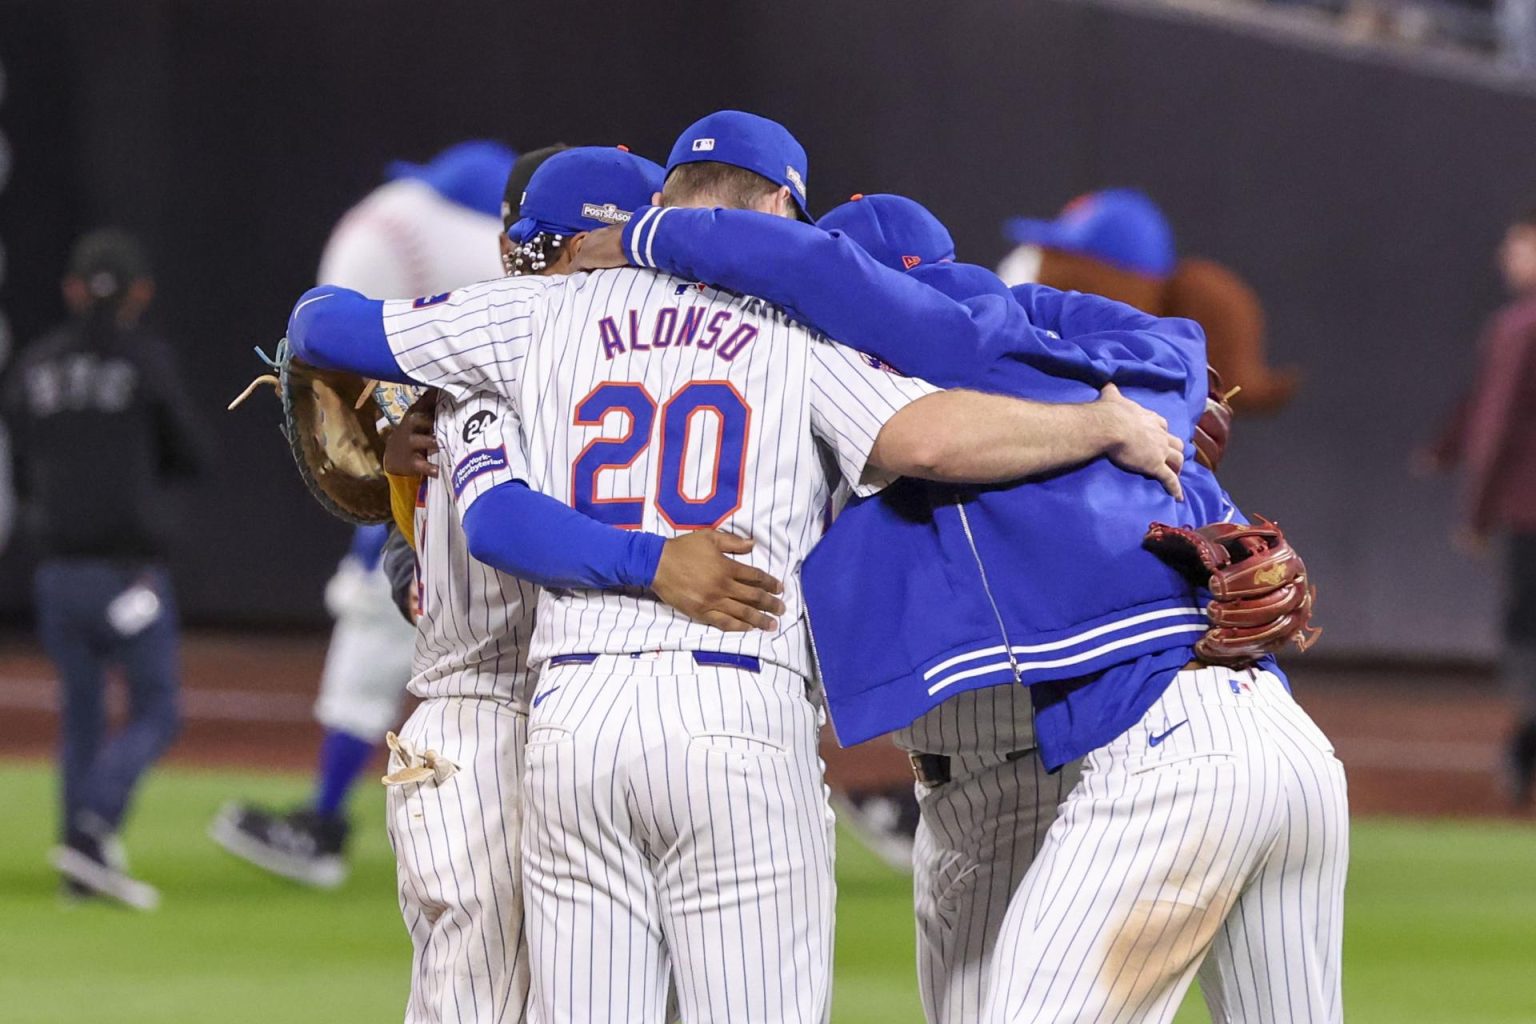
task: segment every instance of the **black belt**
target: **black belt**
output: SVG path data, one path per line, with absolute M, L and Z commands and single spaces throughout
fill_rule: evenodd
M 761 660 L 754 656 L 725 652 L 694 651 L 688 652 L 699 666 L 730 667 L 758 674 L 761 670 Z M 592 664 L 600 655 L 593 653 L 574 653 L 552 656 L 548 662 L 548 667 L 554 667 L 573 664 Z M 654 652 L 634 652 L 627 657 L 637 659 Z
M 952 780 L 952 758 L 946 755 L 923 753 L 912 753 L 910 759 L 916 781 L 927 786 L 937 786 L 946 784 Z M 1035 751 L 1031 748 L 1009 752 L 1004 756 L 1006 762 L 1014 762 L 1030 755 Z

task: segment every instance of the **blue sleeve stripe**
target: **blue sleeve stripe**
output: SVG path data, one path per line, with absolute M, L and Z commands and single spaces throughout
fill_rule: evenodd
M 1011 651 L 1013 657 L 974 667 L 963 667 L 966 663 L 991 658 L 1007 657 L 1010 652 L 998 645 L 965 652 L 927 668 L 923 673 L 928 695 L 933 696 L 962 682 L 997 671 L 1000 665 L 1018 673 L 1044 673 L 1043 679 L 1062 679 L 1069 671 L 1073 675 L 1088 674 L 1110 664 L 1128 660 L 1127 649 L 1148 646 L 1155 650 L 1168 646 L 1168 639 L 1186 634 L 1203 633 L 1209 626 L 1205 611 L 1197 606 L 1179 605 L 1125 617 L 1120 617 L 1083 631 L 1042 644 L 1013 646 Z M 1161 625 L 1169 619 L 1176 620 L 1170 625 Z
M 627 255 L 631 263 L 636 266 L 643 267 L 651 266 L 643 261 L 640 254 L 640 241 L 644 227 L 648 222 L 656 217 L 661 209 L 657 207 L 648 207 L 637 220 L 632 221 L 626 232 L 629 244 Z
M 645 228 L 645 236 L 643 257 L 645 266 L 653 269 L 657 267 L 654 255 L 654 244 L 659 225 L 664 216 L 672 211 L 666 209 L 658 208 L 656 214 Z

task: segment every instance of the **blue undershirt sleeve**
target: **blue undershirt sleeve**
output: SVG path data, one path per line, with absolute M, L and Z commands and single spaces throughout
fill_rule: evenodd
M 1153 316 L 1121 302 L 1094 295 L 1026 283 L 1010 290 L 1033 324 L 1057 334 L 1062 340 L 1083 346 L 1108 373 L 1108 379 L 1122 386 L 1142 386 L 1158 390 L 1183 389 L 1191 402 L 1203 408 L 1206 386 L 1204 332 L 1196 322 L 1186 319 Z
M 372 379 L 403 383 L 415 382 L 399 365 L 391 349 L 383 324 L 383 301 L 369 299 L 358 292 L 332 285 L 324 285 L 307 291 L 292 310 L 288 326 L 288 338 L 294 354 L 306 362 L 322 368 L 350 371 Z
M 603 524 L 519 482 L 506 482 L 482 493 L 464 513 L 463 524 L 471 556 L 494 568 L 545 587 L 567 589 L 593 589 L 648 588 L 653 582 L 666 539 L 653 533 L 623 530 Z
M 766 299 L 837 341 L 879 359 L 906 374 L 922 378 L 942 387 L 973 385 L 983 376 L 987 339 L 1030 328 L 1022 309 L 1000 297 L 988 297 L 964 304 L 881 264 L 843 234 L 754 211 L 647 207 L 637 212 L 624 229 L 624 252 L 631 263 Z

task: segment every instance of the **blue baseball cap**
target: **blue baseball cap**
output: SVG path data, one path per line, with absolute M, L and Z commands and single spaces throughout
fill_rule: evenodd
M 788 189 L 801 216 L 808 221 L 812 220 L 807 207 L 808 162 L 804 148 L 783 125 L 761 116 L 736 110 L 723 110 L 708 115 L 689 126 L 676 140 L 666 166 L 667 174 L 682 164 L 698 162 L 717 162 L 746 169 Z
M 1015 242 L 1063 250 L 1093 257 L 1126 270 L 1151 276 L 1166 276 L 1174 269 L 1176 258 L 1172 230 L 1159 208 L 1142 192 L 1130 189 L 1111 189 L 1087 194 L 1072 200 L 1055 220 L 1040 220 L 1018 217 L 1004 221 L 1004 235 Z
M 621 147 L 577 147 L 558 152 L 543 162 L 532 175 L 522 196 L 519 211 L 520 217 L 506 232 L 513 241 L 524 242 L 543 231 L 564 237 L 629 221 L 633 210 L 649 205 L 665 179 L 662 167 Z
M 824 230 L 841 232 L 881 263 L 897 271 L 908 271 L 922 264 L 931 264 L 956 258 L 953 237 L 933 213 L 914 200 L 895 194 L 857 195 L 824 215 L 816 224 Z
M 418 164 L 405 161 L 393 161 L 386 167 L 386 177 L 392 180 L 406 178 L 423 181 L 449 201 L 487 215 L 499 216 L 505 184 L 518 154 L 501 143 L 488 140 L 471 140 L 448 147 L 426 164 Z
M 929 286 L 958 301 L 965 301 L 991 295 L 1014 302 L 1014 297 L 1004 282 L 994 272 L 978 265 L 956 262 L 942 262 L 915 267 L 911 273 L 913 279 Z

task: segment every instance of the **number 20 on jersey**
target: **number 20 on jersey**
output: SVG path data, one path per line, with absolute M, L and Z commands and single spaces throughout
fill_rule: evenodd
M 573 463 L 572 502 L 574 509 L 609 525 L 633 530 L 644 525 L 645 497 L 598 498 L 598 479 L 605 470 L 621 470 L 632 466 L 652 443 L 659 445 L 655 507 L 662 518 L 678 530 L 716 528 L 741 506 L 744 482 L 743 467 L 752 411 L 735 387 L 726 381 L 692 381 L 660 407 L 641 384 L 612 382 L 599 385 L 576 406 L 574 425 L 600 427 L 609 413 L 622 412 L 627 427 L 622 437 L 600 437 L 587 444 Z M 714 450 L 712 473 L 702 474 L 712 482 L 703 496 L 685 493 L 685 455 L 694 447 L 703 451 Z M 713 446 L 698 432 L 712 429 L 715 433 Z

